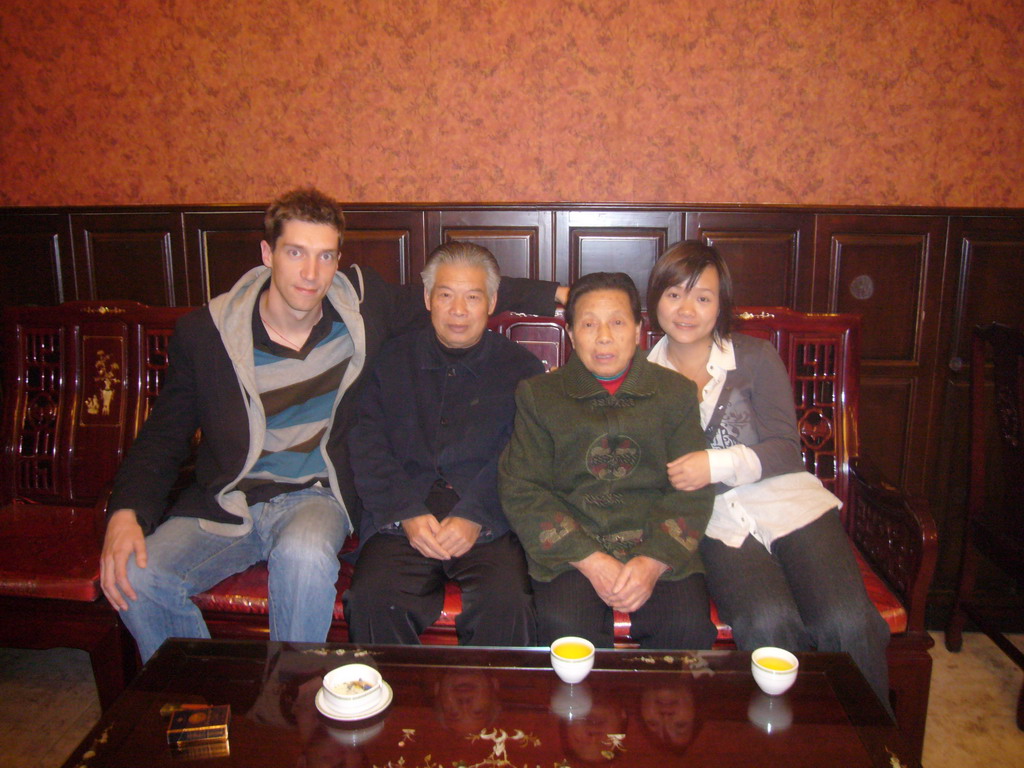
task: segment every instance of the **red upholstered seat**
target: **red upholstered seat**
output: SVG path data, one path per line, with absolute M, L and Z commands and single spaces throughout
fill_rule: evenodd
M 855 554 L 867 592 L 869 597 L 888 625 L 892 634 L 898 634 L 908 631 L 908 616 L 906 610 L 895 595 L 878 575 L 873 571 L 859 551 L 855 550 Z
M 95 511 L 91 508 L 14 503 L 0 509 L 0 594 L 9 596 L 50 598 L 90 602 L 100 598 L 99 573 L 100 538 L 95 528 Z
M 268 611 L 267 569 L 265 563 L 259 563 L 240 573 L 226 579 L 210 590 L 195 596 L 192 600 L 204 611 L 265 615 Z M 870 597 L 894 634 L 904 632 L 908 626 L 906 612 L 896 597 L 866 563 L 859 553 L 854 551 Z M 434 642 L 455 643 L 455 621 L 461 609 L 461 594 L 457 584 L 450 582 L 446 585 L 445 597 L 441 617 L 424 633 Z M 335 622 L 344 622 L 342 596 L 351 581 L 352 567 L 347 561 L 343 561 L 339 578 L 336 584 L 337 594 L 333 617 Z M 618 643 L 630 644 L 628 615 L 615 613 L 615 635 Z M 732 644 L 732 630 L 719 619 L 716 607 L 712 605 L 712 620 L 718 629 L 717 644 Z
M 266 562 L 260 562 L 241 572 L 225 579 L 212 588 L 193 597 L 193 601 L 202 611 L 223 612 L 241 614 L 268 615 L 268 574 Z M 344 622 L 344 617 L 341 597 L 351 581 L 353 567 L 348 563 L 343 561 L 338 579 L 336 583 L 337 594 L 333 616 L 334 622 Z

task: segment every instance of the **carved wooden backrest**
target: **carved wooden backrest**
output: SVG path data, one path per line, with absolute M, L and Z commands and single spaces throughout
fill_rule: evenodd
M 18 307 L 4 310 L 5 379 L 3 487 L 4 501 L 20 500 L 33 503 L 86 506 L 93 503 L 111 477 L 121 457 L 128 432 L 130 407 L 124 376 L 129 355 L 127 326 L 122 316 L 129 310 L 142 306 L 132 302 L 75 302 L 55 307 L 38 308 Z
M 2 476 L 4 501 L 20 500 L 24 502 L 74 507 L 91 506 L 109 484 L 124 453 L 144 419 L 160 385 L 160 370 L 166 367 L 166 342 L 177 318 L 190 309 L 150 307 L 131 301 L 82 302 L 50 307 L 11 307 L 4 311 L 4 450 Z
M 547 317 L 527 315 L 511 312 L 505 312 L 491 317 L 488 327 L 529 349 L 544 365 L 546 372 L 565 364 L 569 357 L 572 347 L 562 315 Z
M 858 454 L 857 436 L 860 318 L 853 315 L 806 314 L 775 307 L 739 307 L 736 330 L 769 340 L 778 349 L 792 381 L 799 430 L 806 467 L 840 498 L 847 499 L 850 458 Z M 534 317 L 509 312 L 491 318 L 490 327 L 528 348 L 550 369 L 565 363 L 572 349 L 562 317 Z M 641 342 L 647 349 L 661 336 L 651 330 L 645 316 Z
M 168 345 L 178 319 L 195 308 L 188 307 L 167 308 L 163 307 L 144 307 L 136 314 L 130 314 L 126 319 L 131 325 L 132 382 L 133 428 L 128 440 L 133 439 L 152 410 L 153 404 L 163 385 L 168 365 Z
M 134 302 L 70 302 L 58 307 L 18 307 L 5 310 L 5 381 L 3 486 L 4 498 L 51 504 L 90 505 L 110 482 L 122 455 L 149 414 L 167 369 L 167 345 L 176 321 L 191 308 L 148 307 Z M 848 460 L 857 454 L 857 411 L 860 318 L 849 315 L 809 315 L 780 308 L 741 308 L 738 330 L 770 340 L 779 351 L 791 377 L 805 463 L 839 498 L 847 499 Z M 530 349 L 550 369 L 565 364 L 572 349 L 562 317 L 540 317 L 506 313 L 492 318 L 490 327 Z M 643 344 L 648 346 L 658 339 L 644 323 Z
M 854 315 L 801 313 L 783 308 L 739 308 L 740 319 L 736 330 L 768 339 L 777 348 L 789 374 L 793 386 L 795 407 L 804 460 L 807 470 L 819 477 L 825 486 L 844 501 L 848 499 L 849 461 L 859 453 L 857 426 L 859 401 L 860 318 Z

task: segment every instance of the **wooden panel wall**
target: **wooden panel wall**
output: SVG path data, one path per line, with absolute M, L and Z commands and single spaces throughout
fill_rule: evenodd
M 705 211 L 689 213 L 686 219 L 686 239 L 700 239 L 716 248 L 729 263 L 737 296 L 742 297 L 741 302 L 749 305 L 782 306 L 797 308 L 810 308 L 813 277 L 814 214 L 800 212 L 766 213 Z
M 34 304 L 47 305 L 59 302 L 68 294 L 65 289 L 69 286 L 74 296 L 71 256 L 71 240 L 68 214 L 52 213 L 24 213 L 9 211 L 0 216 L 0 306 L 16 304 Z
M 454 241 L 468 241 L 489 249 L 495 256 L 503 273 L 507 276 L 554 280 L 552 241 L 552 212 L 544 210 L 523 211 L 491 209 L 480 211 L 431 211 L 427 217 L 429 252 L 443 243 Z
M 653 211 L 633 210 L 625 211 L 589 210 L 563 212 L 556 216 L 556 279 L 563 284 L 570 284 L 584 274 L 600 271 L 623 271 L 630 275 L 643 295 L 650 272 L 659 255 L 669 245 L 682 239 L 683 213 L 678 211 Z
M 109 298 L 128 296 L 150 305 L 187 305 L 193 303 L 188 288 L 188 270 L 182 240 L 182 216 L 181 212 L 110 213 L 73 212 L 70 217 L 76 295 Z
M 963 532 L 962 505 L 967 496 L 969 449 L 968 430 L 971 329 L 976 325 L 995 321 L 1024 328 L 1024 216 L 953 216 L 949 220 L 946 248 L 948 299 L 938 323 L 940 327 L 933 401 L 929 412 L 934 420 L 929 436 L 927 462 L 938 499 L 932 505 L 942 516 L 939 567 L 935 589 L 941 589 L 954 574 L 954 565 L 959 557 Z M 990 571 L 986 577 L 992 591 L 1013 590 L 1014 586 Z M 1018 624 L 1011 629 L 1022 631 Z
M 733 272 L 737 304 L 780 305 L 803 311 L 859 313 L 863 318 L 860 449 L 903 489 L 928 499 L 940 530 L 941 557 L 932 600 L 940 615 L 947 605 L 960 547 L 962 509 L 966 496 L 966 347 L 972 325 L 993 320 L 1024 325 L 1024 210 L 852 209 L 755 206 L 580 205 L 351 206 L 342 260 L 371 266 L 394 284 L 417 282 L 429 251 L 443 242 L 467 239 L 494 251 L 505 274 L 568 282 L 595 270 L 623 270 L 632 276 L 643 294 L 653 262 L 667 246 L 685 237 L 712 243 L 725 255 Z M 53 304 L 72 299 L 132 299 L 155 305 L 198 305 L 230 287 L 237 277 L 260 262 L 262 205 L 227 207 L 0 209 L 0 299 L 5 303 Z
M 923 462 L 913 460 L 925 449 L 929 419 L 925 404 L 935 372 L 935 348 L 943 272 L 944 220 L 940 217 L 825 215 L 818 217 L 814 264 L 822 277 L 815 282 L 813 308 L 818 311 L 859 313 L 863 319 L 861 405 L 861 437 L 863 446 L 870 447 L 881 469 L 898 484 L 924 496 L 926 488 Z
M 263 212 L 259 210 L 226 213 L 186 211 L 183 215 L 184 241 L 186 252 L 186 263 L 191 266 L 190 296 L 195 298 L 189 303 L 200 304 L 212 297 L 227 290 L 246 270 L 261 263 L 260 241 L 263 237 Z

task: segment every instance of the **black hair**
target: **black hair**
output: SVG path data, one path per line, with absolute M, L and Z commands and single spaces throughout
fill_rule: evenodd
M 583 276 L 572 284 L 565 309 L 565 320 L 568 327 L 572 329 L 575 312 L 575 307 L 580 297 L 588 293 L 600 290 L 614 290 L 621 291 L 627 295 L 634 319 L 638 325 L 642 323 L 643 318 L 639 293 L 634 282 L 625 272 L 594 272 Z
M 691 290 L 705 269 L 710 266 L 716 269 L 719 279 L 719 313 L 714 330 L 715 338 L 720 341 L 728 337 L 732 326 L 734 307 L 732 280 L 728 267 L 720 254 L 713 247 L 696 240 L 687 240 L 674 244 L 661 255 L 650 274 L 647 293 L 647 304 L 652 331 L 664 332 L 657 320 L 657 308 L 663 294 L 670 287 L 682 284 L 686 291 Z

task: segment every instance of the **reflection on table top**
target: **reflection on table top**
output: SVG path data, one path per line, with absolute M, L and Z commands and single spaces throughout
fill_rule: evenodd
M 469 648 L 285 644 L 253 642 L 176 640 L 166 643 L 66 765 L 91 767 L 184 765 L 239 766 L 360 766 L 384 768 L 451 768 L 458 766 L 521 768 L 597 765 L 660 766 L 684 763 L 693 766 L 781 765 L 819 768 L 909 765 L 895 728 L 848 657 L 842 654 L 801 654 L 799 679 L 790 691 L 776 698 L 759 692 L 750 673 L 748 653 L 721 651 L 684 652 L 598 651 L 593 672 L 581 685 L 566 686 L 551 672 L 547 649 L 473 649 Z M 324 717 L 313 703 L 325 672 L 351 661 L 376 666 L 395 693 L 390 706 L 369 720 L 341 722 Z M 167 746 L 161 706 L 190 703 L 230 704 L 229 755 L 186 763 Z

